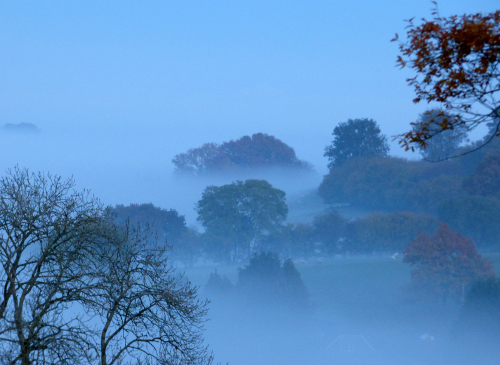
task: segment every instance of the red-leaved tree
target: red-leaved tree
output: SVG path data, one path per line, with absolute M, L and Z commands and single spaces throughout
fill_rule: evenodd
M 475 280 L 491 278 L 495 276 L 492 264 L 488 259 L 482 257 L 477 251 L 472 239 L 463 236 L 450 229 L 446 224 L 440 223 L 437 231 L 431 236 L 426 233 L 419 232 L 417 237 L 405 248 L 403 262 L 408 263 L 414 267 L 411 273 L 411 280 L 410 289 L 426 298 L 445 301 L 449 298 L 459 300 L 462 296 L 467 285 Z
M 415 103 L 422 101 L 441 103 L 449 116 L 438 121 L 433 119 L 420 123 L 412 123 L 418 127 L 399 136 L 399 142 L 407 150 L 427 146 L 427 141 L 441 131 L 457 129 L 458 125 L 469 130 L 485 123 L 491 124 L 492 132 L 484 143 L 489 142 L 495 135 L 500 136 L 500 106 L 499 102 L 500 80 L 500 10 L 489 14 L 467 14 L 460 16 L 440 17 L 437 11 L 437 3 L 433 2 L 436 6 L 432 20 L 428 21 L 424 19 L 421 25 L 415 25 L 412 18 L 408 21 L 406 42 L 400 42 L 399 47 L 401 53 L 396 61 L 402 68 L 409 67 L 416 73 L 415 77 L 407 79 L 408 84 L 413 87 L 416 93 Z M 398 34 L 392 41 L 398 41 Z

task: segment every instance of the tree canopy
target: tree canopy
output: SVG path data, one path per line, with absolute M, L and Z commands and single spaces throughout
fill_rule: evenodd
M 334 138 L 331 145 L 326 146 L 324 156 L 328 157 L 329 162 L 328 166 L 331 170 L 335 166 L 341 165 L 350 158 L 357 157 L 383 157 L 387 156 L 389 149 L 386 136 L 382 135 L 379 127 L 373 119 L 350 119 L 346 122 L 342 122 L 334 128 L 333 134 Z
M 288 259 L 281 263 L 276 253 L 270 252 L 262 252 L 253 254 L 247 266 L 239 269 L 237 288 L 240 293 L 255 305 L 256 304 L 260 305 L 265 304 L 270 305 L 283 304 L 295 309 L 307 309 L 309 305 L 308 299 L 309 295 L 298 271 L 292 261 Z
M 203 191 L 202 198 L 197 204 L 198 220 L 206 230 L 205 237 L 210 238 L 215 249 L 225 245 L 224 260 L 237 261 L 249 257 L 250 252 L 258 246 L 260 238 L 269 234 L 282 226 L 288 214 L 288 208 L 285 201 L 285 192 L 275 188 L 265 180 L 248 180 L 244 181 L 237 181 L 231 184 L 220 186 L 209 186 Z
M 149 225 L 157 232 L 159 240 L 165 240 L 169 242 L 169 244 L 174 244 L 178 242 L 186 230 L 186 224 L 185 217 L 181 215 L 174 209 L 163 209 L 155 206 L 151 203 L 145 204 L 130 204 L 129 206 L 117 205 L 113 208 L 113 212 L 116 216 L 115 222 L 120 225 L 125 226 L 128 222 L 136 227 L 138 224 Z
M 295 169 L 311 169 L 311 165 L 304 161 L 299 160 L 296 155 L 294 149 L 275 137 L 262 133 L 258 133 L 251 136 L 245 136 L 237 140 L 232 140 L 221 144 L 211 143 L 207 143 L 198 148 L 191 149 L 184 153 L 179 154 L 174 157 L 172 161 L 175 166 L 177 171 L 184 172 L 196 175 L 226 171 L 238 169 L 262 167 L 281 167 Z
M 495 273 L 491 262 L 478 254 L 472 239 L 463 236 L 453 231 L 445 223 L 440 223 L 437 231 L 431 236 L 427 233 L 419 232 L 418 236 L 405 248 L 403 261 L 413 266 L 411 287 L 419 294 L 432 299 L 445 301 L 449 298 L 458 300 L 462 297 L 465 286 L 476 280 L 494 277 Z
M 467 14 L 460 16 L 440 17 L 436 8 L 433 12 L 434 19 L 428 21 L 424 19 L 421 25 L 415 25 L 412 18 L 408 21 L 407 42 L 400 42 L 399 47 L 401 53 L 396 62 L 403 68 L 409 66 L 417 75 L 407 79 L 408 84 L 413 87 L 416 93 L 415 103 L 422 101 L 441 103 L 446 111 L 451 114 L 452 118 L 443 118 L 438 124 L 442 131 L 456 129 L 460 127 L 470 130 L 482 124 L 494 123 L 494 132 L 485 143 L 496 135 L 500 135 L 500 107 L 498 98 L 500 89 L 500 10 L 489 14 Z M 436 124 L 433 120 L 420 123 L 420 128 L 412 130 L 399 136 L 401 145 L 407 149 L 418 147 L 425 147 L 436 132 L 432 126 Z M 392 41 L 398 40 L 398 34 Z

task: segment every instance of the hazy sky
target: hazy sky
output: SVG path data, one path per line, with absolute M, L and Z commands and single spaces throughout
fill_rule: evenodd
M 431 17 L 432 2 L 428 1 L 291 1 L 213 1 L 18 1 L 2 2 L 0 6 L 0 36 L 2 51 L 0 59 L 0 100 L 2 108 L 0 124 L 29 122 L 38 125 L 45 137 L 26 141 L 2 137 L 0 168 L 4 169 L 16 162 L 31 168 L 46 169 L 65 174 L 127 167 L 146 166 L 153 172 L 160 168 L 164 174 L 172 170 L 171 159 L 175 154 L 211 141 L 220 142 L 259 132 L 272 134 L 294 147 L 299 158 L 312 162 L 320 173 L 326 173 L 326 160 L 321 156 L 335 125 L 350 118 L 374 118 L 388 137 L 403 132 L 428 106 L 412 104 L 413 92 L 404 79 L 412 74 L 396 68 L 397 44 L 389 42 L 396 32 L 404 35 L 405 19 Z M 499 0 L 443 0 L 438 3 L 441 15 L 495 11 Z M 402 155 L 402 151 L 394 146 L 392 154 Z

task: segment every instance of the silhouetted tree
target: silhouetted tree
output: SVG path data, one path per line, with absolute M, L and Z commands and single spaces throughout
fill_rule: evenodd
M 308 293 L 299 273 L 290 259 L 281 264 L 277 254 L 270 252 L 260 252 L 252 256 L 249 263 L 246 267 L 239 269 L 237 290 L 254 305 L 260 304 L 271 305 L 285 305 L 292 308 L 298 308 L 305 309 L 309 306 Z
M 350 119 L 346 122 L 342 122 L 334 128 L 333 134 L 334 138 L 332 144 L 326 147 L 324 156 L 328 157 L 329 162 L 328 166 L 331 170 L 335 166 L 341 165 L 350 158 L 357 157 L 384 157 L 388 155 L 389 149 L 386 136 L 382 135 L 380 129 L 375 121 L 371 119 Z
M 234 287 L 232 283 L 225 277 L 218 274 L 217 270 L 211 272 L 209 279 L 205 287 L 205 291 L 209 297 L 216 297 L 229 295 L 233 293 Z
M 115 225 L 109 211 L 87 191 L 74 192 L 74 181 L 43 173 L 33 174 L 23 169 L 15 168 L 0 179 L 0 278 L 3 288 L 0 298 L 0 362 L 13 365 L 48 364 L 96 364 L 109 365 L 132 359 L 142 362 L 153 360 L 163 363 L 193 363 L 208 364 L 213 360 L 201 342 L 201 327 L 205 311 L 205 303 L 197 301 L 195 289 L 187 282 L 176 275 L 165 254 L 166 245 L 154 246 L 149 237 L 151 232 L 144 228 L 132 230 L 128 224 L 124 227 Z
M 164 243 L 151 243 L 150 236 L 152 232 L 128 225 L 124 227 L 117 227 L 112 237 L 97 247 L 92 263 L 93 272 L 92 276 L 94 285 L 84 288 L 80 293 L 80 301 L 88 315 L 93 321 L 98 338 L 96 347 L 100 364 L 109 365 L 132 360 L 138 363 L 179 364 L 211 364 L 212 358 L 203 344 L 202 331 L 207 302 L 197 300 L 197 289 L 187 280 L 176 272 L 167 255 L 168 249 Z

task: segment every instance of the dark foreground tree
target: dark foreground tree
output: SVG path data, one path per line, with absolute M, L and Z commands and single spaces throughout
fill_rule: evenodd
M 240 181 L 219 187 L 215 186 L 210 186 L 205 189 L 200 200 L 197 205 L 198 219 L 206 229 L 205 237 L 210 244 L 211 251 L 221 256 L 216 259 L 223 261 L 238 261 L 249 257 L 252 250 L 256 250 L 262 237 L 270 234 L 274 231 L 281 228 L 288 213 L 288 208 L 285 201 L 285 192 L 275 188 L 265 180 L 248 180 L 244 182 Z
M 176 364 L 210 364 L 212 360 L 202 342 L 202 327 L 207 303 L 197 300 L 197 290 L 181 275 L 176 274 L 168 258 L 165 244 L 151 244 L 147 232 L 127 227 L 117 228 L 112 239 L 102 244 L 97 250 L 94 262 L 94 272 L 95 286 L 81 292 L 81 301 L 89 316 L 100 323 L 95 328 L 99 334 L 98 351 L 101 365 L 109 365 L 132 359 L 138 363 Z
M 413 19 L 408 20 L 407 42 L 401 42 L 399 47 L 401 52 L 397 62 L 402 68 L 408 65 L 416 73 L 415 77 L 407 79 L 408 84 L 414 88 L 416 93 L 415 103 L 422 101 L 441 103 L 447 112 L 452 113 L 451 118 L 443 118 L 439 124 L 441 131 L 463 128 L 470 130 L 482 124 L 493 123 L 493 132 L 484 143 L 488 143 L 495 135 L 500 135 L 500 106 L 499 102 L 500 80 L 500 10 L 489 14 L 466 14 L 461 16 L 439 17 L 437 9 L 433 12 L 434 18 L 430 21 L 423 20 L 422 24 L 418 26 L 413 23 Z M 432 126 L 436 124 L 433 119 L 419 124 L 419 128 L 399 136 L 401 145 L 407 149 L 427 146 L 428 142 L 437 133 Z
M 158 364 L 207 363 L 211 361 L 200 341 L 200 325 L 204 312 L 204 304 L 195 300 L 196 290 L 175 276 L 164 255 L 164 249 L 153 247 L 140 230 L 134 236 L 130 230 L 115 227 L 107 209 L 87 192 L 74 192 L 74 181 L 42 173 L 32 174 L 16 167 L 0 180 L 0 284 L 3 289 L 0 293 L 0 362 L 13 365 L 44 364 L 96 364 L 109 365 L 132 360 L 159 359 Z
M 332 144 L 326 147 L 324 156 L 328 157 L 329 162 L 328 166 L 331 170 L 335 166 L 341 165 L 347 160 L 354 157 L 383 157 L 387 156 L 389 149 L 386 136 L 382 135 L 380 129 L 373 119 L 350 119 L 346 122 L 342 122 L 334 128 L 333 134 L 334 138 Z
M 0 179 L 0 282 L 3 289 L 0 293 L 0 342 L 1 360 L 10 364 L 86 363 L 91 361 L 95 355 L 92 336 L 82 325 L 83 317 L 71 309 L 78 299 L 82 289 L 91 285 L 88 262 L 92 256 L 92 247 L 107 237 L 103 228 L 104 211 L 101 204 L 87 192 L 75 192 L 73 180 L 65 181 L 59 177 L 41 173 L 33 174 L 16 167 Z
M 412 281 L 410 287 L 414 292 L 424 298 L 445 301 L 449 298 L 460 301 L 467 285 L 476 280 L 494 277 L 495 273 L 491 262 L 478 254 L 472 239 L 463 236 L 451 230 L 446 224 L 440 223 L 437 231 L 431 236 L 426 233 L 420 233 L 404 250 L 404 262 L 415 267 L 411 272 Z

